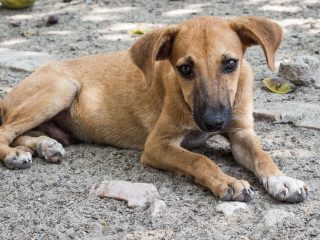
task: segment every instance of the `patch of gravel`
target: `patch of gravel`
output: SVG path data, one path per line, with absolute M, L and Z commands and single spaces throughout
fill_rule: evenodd
M 285 204 L 277 202 L 266 193 L 253 175 L 233 161 L 230 150 L 227 145 L 221 145 L 213 139 L 206 146 L 195 150 L 215 160 L 227 174 L 248 180 L 256 191 L 255 199 L 248 204 L 245 210 L 236 211 L 230 216 L 226 217 L 216 211 L 216 206 L 222 202 L 213 197 L 211 193 L 188 178 L 144 166 L 139 163 L 141 152 L 96 145 L 82 144 L 67 147 L 65 161 L 59 165 L 49 164 L 36 158 L 31 169 L 11 171 L 0 165 L 0 223 L 0 239 L 16 239 L 258 239 L 316 239 L 320 237 L 320 149 L 320 138 L 319 131 L 284 124 L 257 122 L 255 128 L 265 150 L 269 152 L 281 169 L 290 176 L 307 181 L 312 191 L 307 200 L 300 204 Z M 15 11 L 0 8 L 0 47 L 26 51 L 46 52 L 62 59 L 127 48 L 136 39 L 126 33 L 136 23 L 148 23 L 157 25 L 177 23 L 194 16 L 205 15 L 213 15 L 227 17 L 241 15 L 258 15 L 272 18 L 284 26 L 285 38 L 279 50 L 277 59 L 281 61 L 300 55 L 319 56 L 320 20 L 319 16 L 320 2 L 311 0 L 305 1 L 292 0 L 282 1 L 227 1 L 223 0 L 207 1 L 194 0 L 182 1 L 121 0 L 117 1 L 93 1 L 89 6 L 79 0 L 75 0 L 67 4 L 57 0 L 37 1 L 35 8 Z M 157 187 L 160 195 L 167 207 L 160 217 L 153 218 L 150 209 L 129 209 L 125 202 L 109 199 L 89 198 L 89 191 L 92 185 L 104 180 L 121 180 L 151 183 Z M 256 73 L 255 82 L 255 100 L 260 106 L 264 104 L 270 107 L 274 103 L 289 102 L 293 99 L 316 104 L 320 102 L 320 90 L 313 87 L 299 87 L 296 92 L 286 95 L 274 95 L 262 89 L 261 79 L 272 74 L 267 68 L 261 49 L 255 46 L 247 52 L 247 58 L 252 64 Z M 28 74 L 5 68 L 0 68 L 0 98 Z M 282 221 L 270 220 L 272 227 L 265 223 L 269 213 L 281 209 Z M 59 23 L 48 27 L 45 22 L 49 14 L 56 14 L 59 18 Z

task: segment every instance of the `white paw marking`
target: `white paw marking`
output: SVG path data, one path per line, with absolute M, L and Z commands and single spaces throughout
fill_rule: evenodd
M 292 202 L 299 202 L 303 201 L 306 197 L 308 193 L 309 189 L 303 181 L 286 176 L 272 176 L 268 178 L 262 178 L 262 182 L 266 190 L 275 198 L 281 201 Z

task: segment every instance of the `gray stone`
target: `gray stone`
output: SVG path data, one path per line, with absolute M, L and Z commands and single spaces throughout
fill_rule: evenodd
M 217 212 L 222 213 L 226 216 L 228 216 L 232 215 L 235 210 L 240 209 L 246 209 L 248 205 L 242 202 L 223 202 L 225 203 L 218 204 L 215 209 L 216 209 Z
M 57 59 L 53 56 L 52 56 L 47 53 L 39 52 L 23 51 L 19 51 L 11 49 L 5 48 L 0 48 L 0 67 L 8 68 L 14 70 L 22 71 L 31 72 L 35 70 L 40 66 L 49 62 L 56 60 Z
M 297 101 L 290 102 L 283 102 L 275 103 L 275 102 L 267 104 L 261 102 L 261 103 L 257 102 L 255 107 L 254 114 L 256 116 L 269 116 L 268 119 L 274 119 L 275 122 L 282 123 L 292 123 L 298 127 L 303 127 L 318 130 L 320 130 L 320 109 L 319 104 L 315 103 L 308 103 Z
M 264 215 L 259 224 L 267 227 L 271 227 L 275 226 L 279 223 L 281 223 L 286 219 L 295 217 L 294 216 L 294 214 L 290 212 L 286 211 L 282 209 L 270 209 Z
M 277 112 L 271 112 L 258 110 L 254 112 L 253 111 L 253 116 L 256 121 L 262 121 L 271 122 L 280 121 L 281 119 L 281 114 Z
M 290 60 L 280 63 L 280 65 L 278 73 L 279 76 L 288 80 L 299 86 L 308 86 L 312 85 L 316 86 L 320 86 L 320 77 L 319 75 L 320 61 L 317 57 L 305 55 L 306 56 L 302 56 L 296 57 Z
M 134 183 L 126 181 L 103 181 L 103 182 L 93 185 L 90 191 L 90 194 L 101 197 L 107 197 L 127 201 L 128 207 L 132 208 L 137 207 L 145 208 L 149 206 L 155 199 L 159 199 L 159 194 L 157 188 L 153 184 L 143 183 Z

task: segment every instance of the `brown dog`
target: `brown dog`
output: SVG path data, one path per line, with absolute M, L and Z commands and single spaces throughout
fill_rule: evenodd
M 260 17 L 241 17 L 230 20 L 226 20 L 214 17 L 201 17 L 192 19 L 181 24 L 158 29 L 141 37 L 129 50 L 90 56 L 74 60 L 51 63 L 39 69 L 13 89 L 1 104 L 1 114 L 3 122 L 0 128 L 0 158 L 6 166 L 13 169 L 30 167 L 31 161 L 31 152 L 36 152 L 42 157 L 51 162 L 59 162 L 64 153 L 62 145 L 48 136 L 58 139 L 65 144 L 69 144 L 68 134 L 78 140 L 144 150 L 140 162 L 158 168 L 182 173 L 193 176 L 197 182 L 211 190 L 214 195 L 224 200 L 248 201 L 253 198 L 253 193 L 248 182 L 224 174 L 216 164 L 205 156 L 186 150 L 204 143 L 212 134 L 222 134 L 229 139 L 234 158 L 257 176 L 270 194 L 278 200 L 290 202 L 299 202 L 305 199 L 308 189 L 302 181 L 285 176 L 274 163 L 268 154 L 263 151 L 253 129 L 252 104 L 252 86 L 253 76 L 250 66 L 243 57 L 246 47 L 258 44 L 263 48 L 269 68 L 274 70 L 274 56 L 282 38 L 282 31 L 276 23 Z

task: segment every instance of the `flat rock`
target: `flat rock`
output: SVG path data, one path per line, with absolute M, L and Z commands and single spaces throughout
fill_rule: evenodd
M 280 63 L 278 74 L 279 76 L 288 80 L 299 86 L 310 86 L 308 85 L 320 86 L 320 76 L 318 75 L 320 67 L 320 61 L 317 57 L 313 56 L 306 55 L 304 56 L 300 56 L 296 57 L 284 62 Z
M 246 209 L 248 205 L 242 202 L 226 202 L 224 203 L 218 204 L 215 209 L 216 209 L 217 212 L 222 213 L 225 215 L 223 216 L 228 216 L 232 215 L 235 210 L 240 209 Z
M 265 118 L 267 118 L 263 120 L 270 120 L 281 123 L 292 123 L 298 127 L 303 127 L 318 130 L 320 130 L 320 109 L 319 104 L 315 103 L 309 103 L 294 101 L 290 102 L 284 102 L 274 103 L 276 102 L 266 104 L 266 103 L 259 102 L 255 103 L 255 107 L 254 114 L 256 120 L 260 120 Z
M 271 227 L 275 226 L 279 223 L 282 223 L 285 219 L 294 217 L 294 214 L 290 212 L 286 211 L 282 209 L 269 209 L 264 215 L 260 222 L 261 225 L 263 225 L 267 227 Z
M 90 194 L 95 195 L 101 197 L 107 197 L 127 201 L 128 207 L 132 208 L 137 207 L 145 208 L 149 206 L 153 202 L 157 199 L 159 199 L 159 194 L 157 188 L 153 184 L 143 183 L 134 183 L 126 181 L 103 181 L 103 182 L 93 185 L 90 191 Z
M 49 62 L 56 60 L 56 58 L 55 57 L 43 52 L 19 51 L 6 48 L 0 48 L 0 67 L 4 67 L 13 70 L 32 72 L 38 68 L 40 66 Z
M 281 121 L 281 114 L 277 112 L 273 112 L 262 110 L 256 110 L 253 114 L 254 119 L 258 121 L 265 121 L 270 122 Z

